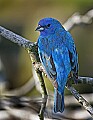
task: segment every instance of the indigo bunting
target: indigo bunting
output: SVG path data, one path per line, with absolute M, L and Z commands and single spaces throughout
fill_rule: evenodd
M 53 18 L 44 18 L 39 21 L 38 26 L 36 29 L 36 31 L 40 31 L 40 35 L 38 39 L 38 49 L 40 60 L 45 70 L 47 75 L 52 82 L 54 86 L 54 112 L 63 112 L 64 110 L 64 89 L 67 82 L 68 76 L 73 77 L 74 77 L 75 82 L 78 78 L 78 56 L 76 51 L 76 47 L 75 46 L 74 41 L 70 33 L 64 29 L 64 28 L 59 21 Z

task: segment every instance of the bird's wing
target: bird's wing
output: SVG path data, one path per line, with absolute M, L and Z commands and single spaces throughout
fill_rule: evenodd
M 56 79 L 58 83 L 59 88 L 57 89 L 61 89 L 59 91 L 61 92 L 64 88 L 66 84 L 67 80 L 67 78 L 71 70 L 71 66 L 70 61 L 68 48 L 62 43 L 62 44 L 52 51 L 52 55 L 55 66 L 57 73 L 57 79 Z
M 51 79 L 55 80 L 57 75 L 55 66 L 53 60 L 52 55 L 49 55 L 49 56 L 44 52 L 39 52 L 40 58 L 43 65 L 45 69 L 47 74 Z
M 70 61 L 71 65 L 71 69 L 73 73 L 73 75 L 76 79 L 78 76 L 78 57 L 76 49 L 73 38 L 72 37 L 70 33 L 68 31 L 65 37 L 65 43 L 68 49 L 69 53 Z

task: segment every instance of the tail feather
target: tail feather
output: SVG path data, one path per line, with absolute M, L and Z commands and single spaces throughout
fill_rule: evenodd
M 55 114 L 57 112 L 63 112 L 64 110 L 64 93 L 60 94 L 57 89 L 55 89 L 54 94 L 54 110 Z

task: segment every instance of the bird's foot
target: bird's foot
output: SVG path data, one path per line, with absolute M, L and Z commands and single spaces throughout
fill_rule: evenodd
M 35 70 L 39 69 L 40 71 L 44 73 L 45 77 L 47 77 L 46 71 L 45 70 L 41 64 L 40 62 L 34 63 L 36 62 L 33 63 Z

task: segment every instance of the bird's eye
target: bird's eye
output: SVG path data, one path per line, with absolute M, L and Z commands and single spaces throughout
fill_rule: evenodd
M 47 27 L 50 27 L 50 24 L 48 24 Z

